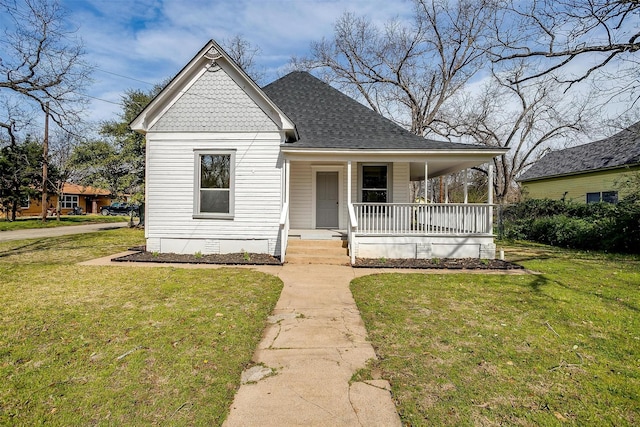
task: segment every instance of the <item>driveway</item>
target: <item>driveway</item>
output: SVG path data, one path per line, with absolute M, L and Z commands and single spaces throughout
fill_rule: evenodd
M 120 228 L 128 226 L 128 222 L 119 222 L 115 223 L 105 223 L 70 226 L 64 226 L 49 228 L 28 229 L 22 230 L 0 231 L 0 241 L 18 240 L 36 238 L 42 238 L 76 234 L 88 233 L 93 232 Z

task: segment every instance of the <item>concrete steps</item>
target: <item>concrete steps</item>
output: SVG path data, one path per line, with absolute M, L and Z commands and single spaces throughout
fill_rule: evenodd
M 347 242 L 342 240 L 317 240 L 289 239 L 285 260 L 286 263 L 293 264 L 316 264 L 347 265 L 351 262 L 348 255 Z

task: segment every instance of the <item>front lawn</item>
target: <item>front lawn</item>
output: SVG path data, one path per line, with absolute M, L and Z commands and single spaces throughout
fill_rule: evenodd
M 108 223 L 129 221 L 129 216 L 110 216 L 88 215 L 81 215 L 79 216 L 61 216 L 60 221 L 59 221 L 54 217 L 47 218 L 46 222 L 42 222 L 41 218 L 36 218 L 32 217 L 26 218 L 18 218 L 14 221 L 8 221 L 5 219 L 0 219 L 0 231 L 16 230 L 40 228 L 46 228 L 89 224 L 98 223 Z
M 520 261 L 526 268 L 542 273 L 538 275 L 464 275 L 384 274 L 360 278 L 352 281 L 352 289 L 372 342 L 380 360 L 356 375 L 356 379 L 383 377 L 391 382 L 393 396 L 403 422 L 408 425 L 557 425 L 565 423 L 580 425 L 640 425 L 640 258 L 597 255 L 532 245 L 507 247 L 507 259 Z
M 165 267 L 99 267 L 77 266 L 78 261 L 118 252 L 144 241 L 142 231 L 121 229 L 81 235 L 0 243 L 0 299 L 3 305 L 0 314 L 0 425 L 220 425 L 226 416 L 240 380 L 240 373 L 249 364 L 269 314 L 278 299 L 283 283 L 275 277 L 243 269 L 180 269 Z

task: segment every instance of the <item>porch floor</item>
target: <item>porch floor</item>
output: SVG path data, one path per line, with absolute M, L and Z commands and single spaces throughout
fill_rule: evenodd
M 346 230 L 332 229 L 290 229 L 288 233 L 289 239 L 312 240 L 347 240 L 348 235 Z

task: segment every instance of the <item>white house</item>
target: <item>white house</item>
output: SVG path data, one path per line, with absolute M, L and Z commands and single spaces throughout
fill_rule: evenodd
M 356 257 L 376 258 L 494 257 L 491 191 L 486 204 L 411 203 L 409 181 L 440 176 L 489 162 L 505 149 L 428 140 L 414 135 L 306 72 L 294 72 L 262 88 L 258 87 L 213 40 L 197 54 L 131 124 L 131 128 L 146 135 L 146 238 L 148 251 L 203 254 L 243 252 L 268 253 L 285 259 L 289 236 L 314 236 L 314 230 L 329 229 L 346 235 L 352 263 Z

